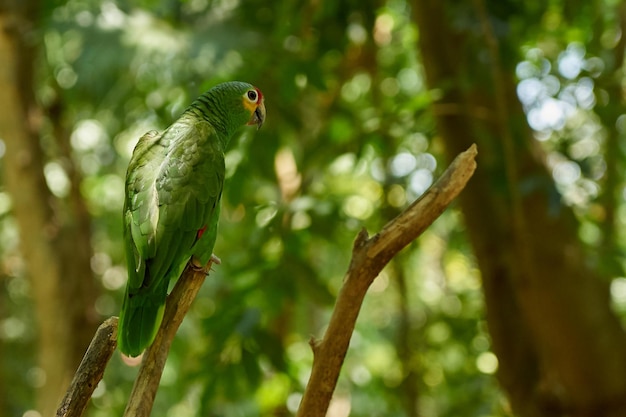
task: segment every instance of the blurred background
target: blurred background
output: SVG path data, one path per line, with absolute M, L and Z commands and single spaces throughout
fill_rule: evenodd
M 230 145 L 219 237 L 214 251 L 223 261 L 208 278 L 172 346 L 152 415 L 167 416 L 289 416 L 295 414 L 312 365 L 309 337 L 321 337 L 348 262 L 354 237 L 362 227 L 373 234 L 424 192 L 458 152 L 478 143 L 478 170 L 458 202 L 387 266 L 372 286 L 364 304 L 328 416 L 622 416 L 626 414 L 626 281 L 624 269 L 624 176 L 626 121 L 623 72 L 626 8 L 622 1 L 413 0 L 307 1 L 213 0 L 64 1 L 3 0 L 0 5 L 0 361 L 0 416 L 52 416 L 98 324 L 119 312 L 126 278 L 121 221 L 124 176 L 133 147 L 143 132 L 167 127 L 197 95 L 219 82 L 236 79 L 256 84 L 266 96 L 267 120 L 260 132 L 244 129 Z M 116 352 L 93 398 L 88 417 L 122 415 L 137 369 L 124 366 Z

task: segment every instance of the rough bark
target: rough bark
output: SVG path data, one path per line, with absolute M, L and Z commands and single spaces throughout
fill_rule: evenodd
M 71 384 L 56 413 L 56 417 L 81 417 L 88 406 L 90 398 L 102 378 L 108 362 L 113 354 L 117 345 L 117 327 L 118 321 L 117 317 L 111 317 L 104 322 L 98 329 L 85 354 L 75 374 Z
M 520 416 L 626 416 L 626 339 L 617 319 L 610 310 L 607 280 L 591 269 L 577 236 L 577 223 L 570 209 L 560 203 L 551 177 L 543 164 L 515 92 L 513 48 L 504 37 L 497 38 L 491 26 L 492 19 L 482 0 L 455 2 L 444 2 L 437 0 L 415 0 L 413 4 L 413 17 L 419 28 L 419 47 L 429 87 L 439 93 L 432 106 L 438 131 L 450 156 L 475 141 L 482 151 L 475 177 L 461 197 L 461 205 L 482 275 L 488 322 L 494 349 L 500 363 L 498 378 L 508 394 L 515 412 Z

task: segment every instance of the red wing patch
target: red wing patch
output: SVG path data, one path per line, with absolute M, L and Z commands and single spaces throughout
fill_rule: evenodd
M 207 226 L 206 225 L 197 231 L 196 240 L 196 241 L 200 239 L 206 230 L 207 228 Z

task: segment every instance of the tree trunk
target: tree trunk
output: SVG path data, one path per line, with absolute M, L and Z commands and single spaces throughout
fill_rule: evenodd
M 38 327 L 39 365 L 45 376 L 45 382 L 38 392 L 38 408 L 42 415 L 52 415 L 82 356 L 96 327 L 97 318 L 91 313 L 95 294 L 93 278 L 89 264 L 91 253 L 88 230 L 77 230 L 85 229 L 84 218 L 86 211 L 81 214 L 73 205 L 73 211 L 61 212 L 61 202 L 54 198 L 47 187 L 43 173 L 44 159 L 39 140 L 42 113 L 35 100 L 33 84 L 34 65 L 40 34 L 35 31 L 39 2 L 32 1 L 7 1 L 0 6 L 0 100 L 3 108 L 0 114 L 0 135 L 6 146 L 3 162 L 5 184 L 12 200 L 13 214 L 20 231 L 20 249 L 27 264 Z M 76 226 L 76 218 L 84 220 Z M 87 339 L 77 336 L 85 333 Z
M 440 136 L 450 157 L 476 141 L 480 152 L 477 172 L 460 199 L 469 234 L 481 271 L 493 348 L 500 361 L 498 378 L 508 394 L 514 410 L 520 416 L 626 416 L 626 337 L 609 306 L 608 280 L 590 268 L 577 235 L 577 222 L 571 210 L 561 204 L 551 177 L 544 165 L 516 94 L 514 71 L 516 51 L 510 39 L 496 37 L 491 27 L 491 18 L 483 0 L 451 2 L 436 0 L 415 0 L 413 4 L 413 17 L 419 28 L 419 45 L 428 85 L 438 95 L 432 106 Z

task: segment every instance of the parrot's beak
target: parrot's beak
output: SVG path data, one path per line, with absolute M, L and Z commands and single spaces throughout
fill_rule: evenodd
M 264 122 L 266 114 L 265 106 L 264 105 L 264 101 L 261 101 L 258 105 L 252 116 L 251 120 L 246 124 L 251 125 L 257 124 L 257 130 L 260 129 Z

